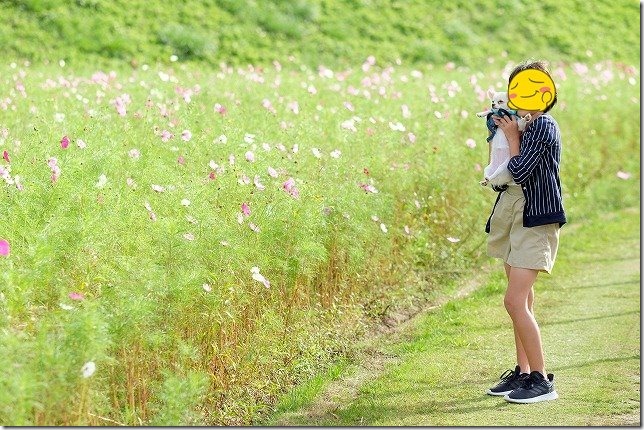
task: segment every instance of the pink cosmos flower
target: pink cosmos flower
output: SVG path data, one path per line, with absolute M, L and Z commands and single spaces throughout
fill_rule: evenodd
M 255 156 L 253 152 L 251 151 L 247 151 L 245 154 L 245 156 L 246 160 L 250 162 L 254 162 L 255 160 Z
M 72 292 L 68 295 L 71 300 L 75 300 L 79 301 L 84 299 L 84 295 L 81 293 L 76 292 Z
M 291 177 L 289 177 L 289 179 L 283 183 L 283 189 L 296 199 L 299 198 L 299 191 L 296 186 L 295 180 Z
M 135 148 L 132 148 L 128 153 L 129 157 L 133 159 L 137 159 L 139 158 L 141 154 L 139 150 Z
M 8 241 L 4 239 L 0 239 L 0 255 L 4 256 L 8 256 L 10 253 L 10 245 Z
M 60 167 L 57 164 L 57 159 L 54 157 L 52 157 L 48 159 L 48 165 L 50 168 L 52 173 L 51 178 L 52 182 L 56 182 L 58 179 L 60 175 L 61 171 Z
M 287 107 L 295 114 L 299 114 L 299 105 L 297 101 L 291 101 L 293 102 L 288 103 Z
M 177 162 L 181 165 L 185 165 L 185 158 L 183 156 L 179 156 Z
M 60 142 L 61 148 L 63 149 L 67 149 L 69 145 L 70 141 L 70 140 L 67 135 L 63 136 Z
M 173 137 L 173 134 L 166 130 L 164 130 L 161 134 L 161 138 L 163 142 L 167 142 L 169 140 Z
M 362 183 L 364 184 L 360 184 L 360 188 L 361 188 L 366 192 L 374 193 L 378 193 L 379 191 L 371 184 L 366 184 Z
M 267 99 L 263 99 L 262 104 L 263 107 L 273 114 L 275 114 L 277 113 L 271 102 Z
M 10 163 L 10 160 L 8 151 L 4 150 L 3 153 L 3 159 L 8 163 Z
M 476 143 L 474 139 L 470 138 L 468 138 L 465 143 L 470 148 L 474 148 L 476 147 Z
M 181 135 L 181 137 L 184 141 L 188 141 L 191 140 L 192 136 L 192 133 L 188 130 L 184 130 Z
M 126 116 L 126 105 L 124 101 L 119 97 L 117 97 L 114 103 L 117 112 L 119 116 Z
M 250 208 L 248 204 L 244 202 L 243 204 L 242 202 L 241 208 L 243 215 L 247 217 L 250 216 L 251 213 Z
M 241 185 L 247 185 L 251 183 L 250 179 L 246 174 L 242 174 L 242 176 L 238 179 L 238 183 Z

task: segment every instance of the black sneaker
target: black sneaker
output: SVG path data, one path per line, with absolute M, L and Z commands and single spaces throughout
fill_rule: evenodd
M 517 364 L 514 371 L 510 369 L 506 370 L 500 377 L 500 382 L 495 386 L 487 390 L 487 394 L 495 396 L 504 396 L 508 394 L 513 390 L 522 386 L 522 383 L 530 376 L 526 373 L 520 373 L 520 368 Z
M 539 371 L 534 371 L 530 373 L 529 378 L 525 379 L 520 387 L 514 390 L 510 393 L 504 396 L 504 399 L 509 402 L 518 403 L 533 403 L 550 400 L 554 400 L 558 398 L 558 394 L 555 390 L 553 374 L 548 374 L 546 379 Z

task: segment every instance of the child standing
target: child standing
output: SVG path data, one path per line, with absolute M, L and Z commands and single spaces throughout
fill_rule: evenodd
M 504 304 L 513 324 L 517 362 L 515 369 L 506 371 L 498 384 L 487 391 L 489 395 L 503 396 L 506 401 L 518 403 L 533 403 L 558 398 L 554 385 L 554 375 L 546 373 L 540 330 L 534 315 L 534 284 L 540 271 L 551 273 L 557 253 L 560 228 L 566 221 L 562 198 L 559 170 L 561 139 L 558 123 L 547 113 L 556 103 L 556 93 L 550 74 L 542 61 L 529 61 L 519 65 L 510 73 L 508 90 L 510 99 L 518 109 L 518 115 L 522 117 L 528 113 L 533 116 L 521 135 L 515 117 L 493 117 L 495 124 L 503 130 L 509 143 L 511 157 L 507 167 L 514 180 L 500 191 L 486 227 L 488 238 L 488 254 L 492 257 L 503 259 L 508 282 Z M 530 95 L 534 92 L 535 97 L 530 102 Z M 529 84 L 537 87 L 528 88 Z

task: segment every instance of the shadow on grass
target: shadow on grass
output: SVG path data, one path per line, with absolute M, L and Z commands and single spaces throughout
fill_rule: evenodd
M 564 320 L 552 320 L 546 321 L 544 320 L 539 322 L 540 327 L 569 324 L 580 322 L 613 318 L 629 315 L 639 314 L 640 310 L 629 311 L 602 315 Z M 511 330 L 512 328 L 509 318 L 507 323 L 503 323 L 483 326 L 479 325 L 470 325 L 469 327 L 472 332 L 493 332 L 506 329 Z
M 629 311 L 596 316 L 580 318 L 564 320 L 556 321 L 551 321 L 543 322 L 538 325 L 542 326 L 546 326 L 566 324 L 581 322 L 586 321 L 597 320 L 617 317 L 636 314 L 638 314 L 641 312 L 638 310 L 632 310 L 634 311 Z
M 404 400 L 410 393 L 409 391 L 394 393 L 379 397 L 377 402 L 368 401 L 351 405 L 330 415 L 322 416 L 315 424 L 308 423 L 308 425 L 322 425 L 331 426 L 340 424 L 349 426 L 356 425 L 363 426 L 384 425 L 375 423 L 380 423 L 384 420 L 389 420 L 393 417 L 402 418 L 404 417 L 407 425 L 426 425 L 433 426 L 437 425 L 433 420 L 433 416 L 449 414 L 462 415 L 487 410 L 501 410 L 510 404 L 501 397 L 489 396 L 482 392 L 474 397 L 457 399 L 448 401 L 424 400 L 412 402 Z M 419 422 L 412 423 L 414 415 L 418 417 Z M 398 397 L 402 401 L 395 401 Z
M 576 290 L 584 290 L 598 288 L 602 288 L 616 286 L 630 285 L 639 283 L 639 278 L 633 278 L 635 279 L 618 282 L 613 282 L 601 284 L 583 285 L 578 285 L 580 286 L 562 288 L 561 291 Z
M 361 398 L 362 400 L 349 405 L 344 408 L 314 419 L 315 422 L 310 422 L 306 425 L 356 425 L 363 426 L 382 425 L 383 421 L 389 421 L 393 418 L 405 418 L 405 425 L 422 425 L 435 426 L 440 424 L 436 419 L 442 420 L 446 414 L 463 415 L 487 410 L 501 412 L 506 408 L 514 406 L 499 397 L 485 395 L 478 381 L 465 381 L 449 384 L 439 384 L 419 381 L 413 384 L 413 388 L 397 390 L 388 390 L 384 393 L 380 392 L 376 398 L 367 395 Z M 551 370 L 556 372 L 593 366 L 608 363 L 617 363 L 640 359 L 639 355 L 633 355 L 601 358 L 584 362 L 552 367 Z M 466 397 L 455 395 L 453 400 L 432 400 L 431 397 L 449 397 L 449 391 L 457 389 L 461 395 L 465 386 L 471 387 L 473 395 Z M 426 394 L 427 399 L 417 399 L 419 393 Z M 419 422 L 412 422 L 417 415 Z M 459 420 L 449 419 L 453 422 Z
M 555 366 L 551 367 L 551 370 L 556 371 L 566 370 L 592 366 L 605 363 L 612 363 L 623 362 L 633 360 L 640 360 L 640 355 L 629 355 L 631 356 L 615 357 L 609 357 L 597 359 L 579 363 L 573 363 L 568 365 L 562 366 Z
M 604 263 L 609 262 L 609 263 L 622 261 L 639 260 L 639 255 L 626 255 L 611 257 L 597 258 L 596 254 L 592 254 L 592 257 L 588 258 L 576 258 L 574 264 L 577 265 L 589 265 L 593 266 L 599 263 Z

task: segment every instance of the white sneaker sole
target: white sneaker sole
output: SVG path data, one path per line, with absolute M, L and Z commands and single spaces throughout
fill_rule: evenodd
M 504 400 L 513 403 L 520 403 L 524 404 L 533 403 L 544 401 L 554 400 L 558 398 L 558 395 L 556 391 L 552 391 L 543 395 L 531 398 L 523 399 L 518 399 L 512 398 L 507 395 L 504 396 Z
M 500 392 L 494 392 L 490 390 L 492 389 L 488 389 L 486 392 L 486 394 L 494 396 L 505 396 L 509 394 L 512 390 Z

